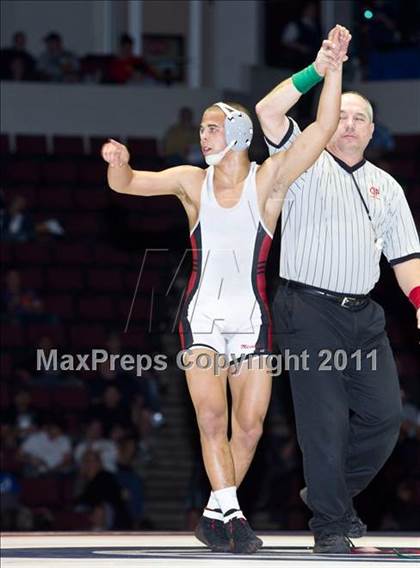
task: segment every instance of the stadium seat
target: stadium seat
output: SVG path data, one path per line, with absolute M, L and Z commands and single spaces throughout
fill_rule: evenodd
M 86 389 L 83 387 L 62 387 L 54 389 L 52 393 L 52 403 L 54 407 L 60 410 L 64 410 L 81 411 L 86 410 L 89 404 L 89 398 Z
M 14 254 L 17 247 L 10 243 L 0 242 L 0 257 L 1 267 L 2 265 L 4 270 L 6 265 L 13 262 L 14 260 Z
M 16 246 L 15 255 L 16 261 L 21 265 L 28 265 L 33 264 L 37 265 L 46 264 L 51 261 L 51 248 L 49 244 L 43 243 L 21 243 L 17 248 Z M 34 286 L 38 286 L 38 284 L 34 284 Z
M 106 188 L 107 184 L 107 178 L 106 173 L 107 169 L 104 160 L 96 160 L 85 161 L 80 163 L 79 170 L 80 182 L 82 186 L 96 186 L 101 185 Z
M 83 280 L 81 271 L 77 266 L 71 269 L 63 268 L 51 268 L 47 270 L 47 287 L 49 291 L 57 290 L 77 290 L 83 288 Z
M 121 272 L 109 269 L 94 269 L 88 271 L 88 285 L 91 289 L 95 290 L 104 291 L 121 291 L 123 287 L 122 280 Z
M 59 263 L 68 264 L 87 264 L 92 262 L 93 258 L 92 252 L 90 248 L 86 244 L 76 243 L 66 243 L 62 242 L 60 246 L 55 249 L 55 261 L 58 265 Z
M 101 189 L 92 189 L 80 190 L 75 193 L 75 200 L 76 206 L 82 209 L 91 210 L 97 211 L 101 209 L 105 209 L 110 203 L 109 196 L 109 192 L 105 188 Z
M 41 177 L 41 163 L 31 159 L 19 158 L 17 159 L 9 160 L 3 170 L 3 183 L 8 184 L 31 184 L 36 185 L 40 183 Z
M 109 320 L 114 318 L 114 307 L 112 301 L 106 296 L 98 296 L 100 297 L 82 298 L 79 301 L 79 320 L 92 320 L 94 321 L 99 320 Z
M 87 531 L 91 529 L 91 523 L 89 514 L 80 512 L 72 511 L 67 511 L 59 510 L 54 512 L 54 516 L 53 529 L 56 531 Z
M 47 410 L 51 410 L 52 398 L 52 393 L 51 389 L 45 387 L 37 386 L 31 386 L 29 390 L 31 398 L 31 403 L 34 409 L 37 409 L 43 411 Z
M 129 253 L 123 252 L 102 244 L 97 244 L 94 250 L 95 260 L 96 264 L 104 264 L 108 266 L 115 265 L 126 265 L 131 262 L 131 258 Z
M 19 154 L 35 156 L 41 156 L 45 157 L 47 153 L 47 143 L 46 136 L 42 135 L 16 135 L 16 154 Z
M 1 327 L 2 349 L 22 347 L 24 343 L 23 329 L 20 325 L 16 324 L 9 324 L 1 321 Z
M 44 285 L 44 280 L 42 270 L 39 268 L 26 268 L 20 270 L 21 278 L 21 282 L 23 289 L 31 288 L 37 290 L 43 289 Z
M 21 481 L 21 500 L 23 505 L 32 508 L 41 506 L 46 507 L 59 508 L 61 504 L 60 501 L 60 492 L 58 479 L 54 476 L 48 476 L 35 478 L 23 478 Z
M 73 348 L 93 349 L 94 348 L 104 348 L 106 340 L 106 336 L 104 328 L 102 325 L 94 325 L 81 324 L 77 325 L 73 325 L 70 330 L 70 334 L 71 344 Z
M 54 209 L 55 210 L 59 210 L 63 209 L 66 210 L 73 207 L 72 191 L 68 188 L 58 187 L 53 188 L 49 187 L 42 187 L 39 192 L 38 207 L 44 210 Z
M 30 323 L 26 325 L 26 334 L 29 345 L 31 348 L 35 349 L 39 342 L 42 337 L 46 336 L 50 337 L 55 345 L 63 345 L 65 337 L 65 332 L 61 325 L 45 323 Z
M 69 237 L 73 237 L 77 238 L 84 237 L 94 237 L 100 232 L 100 223 L 101 221 L 96 214 L 93 212 L 89 213 L 68 214 L 63 220 L 63 224 Z
M 78 176 L 78 171 L 74 161 L 62 159 L 64 160 L 52 161 L 46 161 L 43 165 L 43 177 L 45 182 L 51 185 L 64 184 L 73 184 L 77 182 Z
M 53 154 L 57 156 L 67 156 L 84 155 L 84 147 L 83 138 L 80 136 L 53 136 Z
M 2 353 L 0 356 L 0 365 L 1 375 L 3 378 L 3 380 L 8 380 L 10 377 L 12 373 L 12 365 L 13 363 L 11 355 L 8 353 Z
M 4 156 L 10 153 L 10 147 L 9 138 L 8 134 L 0 134 L 0 154 Z
M 8 384 L 3 380 L 0 384 L 0 408 L 3 410 L 7 408 L 12 402 L 11 395 Z
M 45 303 L 47 312 L 55 314 L 61 319 L 67 320 L 75 317 L 73 302 L 73 298 L 68 295 L 60 294 L 62 295 L 50 295 L 45 297 Z

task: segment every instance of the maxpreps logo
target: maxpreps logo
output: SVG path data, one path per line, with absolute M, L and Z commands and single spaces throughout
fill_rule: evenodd
M 255 344 L 241 344 L 241 349 L 255 349 Z
M 380 190 L 377 188 L 373 186 L 372 185 L 369 189 L 369 193 L 371 197 L 375 199 L 379 199 L 380 197 Z

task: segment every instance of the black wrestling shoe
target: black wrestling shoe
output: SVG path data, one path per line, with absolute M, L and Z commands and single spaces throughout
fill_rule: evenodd
M 223 521 L 209 518 L 202 515 L 197 525 L 194 533 L 197 539 L 199 540 L 213 551 L 216 552 L 230 552 L 230 541 Z
M 245 518 L 241 517 L 242 518 L 233 518 L 225 524 L 226 531 L 230 542 L 230 552 L 237 554 L 252 554 L 254 553 L 263 546 L 262 540 L 257 537 L 249 525 Z
M 367 525 L 363 523 L 359 516 L 354 512 L 351 519 L 351 523 L 349 529 L 345 535 L 351 538 L 360 538 L 366 535 L 367 531 Z M 308 506 L 307 497 L 307 487 L 302 488 L 299 493 L 301 499 L 307 507 Z
M 328 554 L 350 554 L 351 550 L 354 546 L 348 537 L 342 535 L 332 534 L 328 534 L 330 535 L 325 535 L 315 538 L 315 544 L 313 548 L 313 553 Z

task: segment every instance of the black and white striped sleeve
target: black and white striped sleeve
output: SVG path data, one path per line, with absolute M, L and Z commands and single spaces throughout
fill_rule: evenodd
M 388 213 L 386 223 L 387 227 L 384 237 L 384 246 L 383 251 L 390 264 L 392 266 L 413 258 L 420 258 L 420 244 L 419 237 L 414 220 L 403 190 L 401 186 L 396 181 L 392 179 L 394 187 L 394 194 L 392 204 Z
M 269 152 L 270 156 L 280 151 L 283 151 L 288 149 L 296 138 L 301 132 L 301 131 L 297 123 L 291 117 L 287 117 L 289 122 L 289 126 L 287 131 L 281 141 L 277 143 L 265 137 L 265 141 L 268 147 Z

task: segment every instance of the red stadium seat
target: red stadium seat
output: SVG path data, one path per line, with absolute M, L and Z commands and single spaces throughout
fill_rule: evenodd
M 19 325 L 9 324 L 2 322 L 1 325 L 1 331 L 2 349 L 22 347 L 24 343 L 24 336 L 22 327 Z
M 60 294 L 62 295 L 53 295 L 45 297 L 46 311 L 50 313 L 56 314 L 61 319 L 73 319 L 75 316 L 72 296 Z
M 73 207 L 72 192 L 67 188 L 59 187 L 56 188 L 42 187 L 39 192 L 39 196 L 38 203 L 39 208 L 48 210 L 49 209 L 59 210 L 64 209 L 66 210 Z
M 3 268 L 8 264 L 13 262 L 14 260 L 14 256 L 15 250 L 19 248 L 19 246 L 15 247 L 14 245 L 10 243 L 0 242 L 0 261 Z
M 77 167 L 74 161 L 66 160 L 61 160 L 57 161 L 48 161 L 43 164 L 43 175 L 44 179 L 47 184 L 60 184 L 64 183 L 68 184 L 72 184 L 76 182 L 78 178 L 78 172 Z
M 92 289 L 102 291 L 120 291 L 123 287 L 122 281 L 121 272 L 113 270 L 107 269 L 98 270 L 100 269 L 88 270 L 88 286 Z
M 47 286 L 49 291 L 58 290 L 80 290 L 83 286 L 83 280 L 81 272 L 77 267 L 71 269 L 63 268 L 52 268 L 47 270 Z
M 60 246 L 56 248 L 56 263 L 75 264 L 87 264 L 92 262 L 93 258 L 92 252 L 89 247 L 84 244 L 78 243 L 60 243 Z
M 126 252 L 120 251 L 105 245 L 97 244 L 94 250 L 96 264 L 104 264 L 108 266 L 115 265 L 126 265 L 130 264 L 131 260 L 130 254 Z
M 26 265 L 31 264 L 35 264 L 37 265 L 49 263 L 51 260 L 51 249 L 48 244 L 40 243 L 23 243 L 18 246 L 15 251 L 16 261 L 20 264 Z M 33 284 L 38 288 L 39 284 Z
M 87 186 L 91 185 L 96 186 L 101 185 L 107 187 L 107 181 L 106 170 L 107 172 L 106 163 L 102 160 L 90 160 L 80 164 L 79 173 L 80 181 L 83 186 Z
M 3 409 L 7 408 L 12 402 L 11 398 L 11 394 L 9 390 L 8 384 L 6 382 L 2 381 L 0 384 L 0 408 Z
M 51 410 L 52 398 L 52 391 L 48 388 L 44 387 L 40 387 L 30 387 L 29 390 L 31 398 L 31 403 L 34 408 L 40 410 Z
M 27 268 L 20 270 L 22 286 L 24 289 L 28 288 L 32 288 L 38 290 L 42 289 L 44 286 L 44 282 L 42 270 L 39 268 Z
M 39 184 L 41 177 L 41 163 L 30 159 L 19 158 L 8 161 L 5 168 L 3 170 L 3 179 L 4 183 L 19 184 L 32 184 L 36 185 Z
M 46 507 L 59 508 L 61 504 L 60 501 L 60 492 L 58 479 L 54 476 L 47 476 L 43 477 L 22 479 L 21 484 L 21 498 L 22 504 L 32 508 L 41 506 Z
M 63 219 L 63 224 L 65 227 L 68 235 L 74 237 L 89 237 L 97 235 L 100 230 L 100 221 L 93 211 L 89 214 L 85 213 L 72 214 Z
M 107 192 L 106 188 L 101 189 L 89 189 L 75 192 L 75 199 L 76 205 L 82 209 L 91 210 L 98 211 L 96 210 L 104 209 L 110 204 L 109 195 L 109 189 Z
M 84 320 L 108 320 L 114 318 L 114 306 L 110 299 L 106 296 L 99 297 L 87 298 L 83 298 L 79 300 L 79 319 Z
M 87 513 L 78 512 L 74 511 L 67 511 L 59 510 L 54 512 L 54 516 L 53 529 L 56 531 L 87 531 L 92 529 L 91 524 L 90 515 Z
M 10 203 L 15 196 L 21 196 L 26 199 L 28 208 L 30 209 L 35 206 L 38 200 L 36 187 L 32 186 L 28 186 L 24 185 L 23 186 L 19 186 L 11 188 L 10 187 L 5 189 L 5 194 L 7 203 Z
M 59 410 L 63 410 L 82 411 L 87 409 L 89 402 L 89 398 L 86 389 L 83 387 L 63 387 L 55 389 L 52 393 L 52 402 L 55 408 Z
M 5 155 L 10 153 L 10 147 L 9 138 L 8 134 L 0 134 L 0 153 L 1 155 Z
M 2 353 L 0 356 L 0 362 L 1 376 L 5 379 L 11 378 L 10 377 L 12 373 L 12 365 L 13 363 L 11 355 L 8 353 Z
M 51 338 L 55 346 L 60 345 L 64 343 L 65 333 L 63 329 L 60 325 L 55 324 L 43 323 L 35 324 L 37 323 L 31 323 L 26 325 L 26 332 L 27 338 L 31 347 L 35 347 L 39 342 L 42 337 L 47 336 Z
M 53 136 L 53 154 L 57 156 L 65 156 L 84 155 L 84 147 L 83 138 L 80 136 Z
M 89 325 L 86 324 L 82 325 L 72 325 L 70 332 L 71 343 L 74 348 L 83 348 L 87 349 L 100 348 L 104 348 L 106 340 L 106 335 L 104 327 L 101 325 Z
M 20 154 L 38 156 L 43 156 L 44 158 L 47 153 L 47 147 L 46 136 L 42 135 L 16 135 L 16 153 Z

